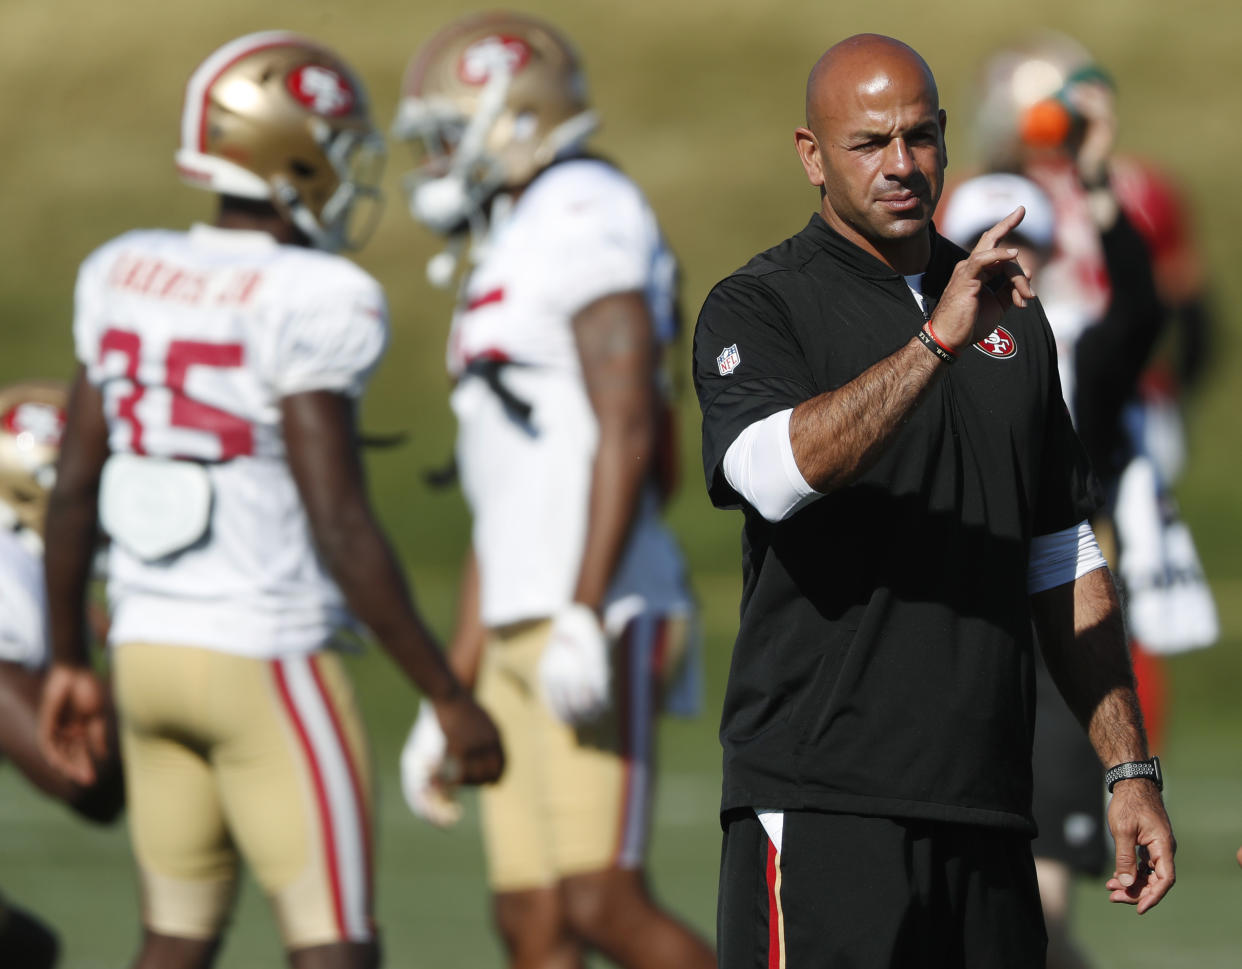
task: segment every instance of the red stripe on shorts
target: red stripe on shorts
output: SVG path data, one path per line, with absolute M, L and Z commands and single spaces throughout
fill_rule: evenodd
M 777 891 L 777 850 L 769 837 L 764 836 L 767 843 L 766 882 L 768 894 L 768 956 L 767 965 L 768 969 L 780 969 L 782 962 L 780 931 L 780 920 L 781 916 Z
M 634 753 L 632 744 L 631 675 L 630 671 L 634 624 L 630 623 L 626 628 L 616 648 L 619 673 L 616 695 L 619 742 L 619 752 L 624 765 L 624 778 L 622 786 L 622 806 L 616 838 L 616 846 L 614 852 L 614 862 L 620 862 L 625 848 L 629 823 L 630 804 L 632 795 Z
M 319 667 L 319 656 L 313 656 L 310 665 L 315 683 L 328 712 L 333 729 L 349 772 L 353 797 L 363 837 L 365 873 L 366 909 L 369 923 L 371 920 L 373 889 L 371 820 L 352 749 L 348 743 L 335 707 L 322 679 Z
M 335 840 L 328 797 L 322 773 L 308 733 L 301 716 L 293 701 L 283 669 L 283 660 L 274 660 L 272 664 L 278 689 L 301 742 L 311 772 L 313 785 L 319 808 L 335 918 L 338 931 L 342 939 L 348 939 L 343 908 L 342 895 Z
M 667 659 L 669 632 L 671 621 L 666 617 L 662 617 L 657 624 L 656 640 L 652 665 L 653 669 L 653 676 L 654 696 L 658 699 L 662 698 L 663 688 L 663 681 Z

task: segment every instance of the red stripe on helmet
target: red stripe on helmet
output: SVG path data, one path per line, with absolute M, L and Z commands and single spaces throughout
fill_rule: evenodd
M 207 124 L 207 110 L 211 91 L 214 85 L 225 72 L 245 58 L 266 50 L 287 46 L 296 39 L 293 35 L 286 35 L 285 39 L 268 42 L 246 49 L 228 61 L 214 73 L 205 85 L 201 103 L 199 107 L 200 112 L 198 142 L 197 148 L 201 152 L 206 152 Z

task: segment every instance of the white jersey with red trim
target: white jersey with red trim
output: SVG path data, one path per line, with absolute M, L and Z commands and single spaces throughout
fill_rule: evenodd
M 1040 272 L 1038 293 L 1057 343 L 1058 365 L 1064 398 L 1073 418 L 1076 389 L 1076 346 L 1083 333 L 1100 319 L 1107 309 L 1111 293 L 1100 233 L 1093 220 L 1077 169 L 1069 159 L 1059 159 L 1031 168 L 1026 174 L 1046 192 L 1053 204 L 1055 215 L 1054 255 Z
M 45 668 L 49 660 L 46 600 L 42 558 L 37 554 L 12 531 L 0 528 L 0 661 L 10 662 L 32 670 Z
M 644 292 L 659 342 L 668 343 L 675 335 L 675 261 L 664 243 L 656 219 L 636 185 L 610 165 L 590 158 L 554 164 L 530 185 L 507 215 L 498 219 L 464 287 L 449 341 L 448 366 L 458 379 L 451 402 L 459 423 L 457 459 L 465 494 L 473 514 L 473 541 L 480 569 L 481 616 L 488 627 L 550 615 L 571 600 L 585 542 L 590 484 L 598 429 L 582 377 L 572 325 L 573 316 L 595 300 L 617 292 Z M 685 612 L 689 609 L 680 550 L 660 521 L 657 488 L 645 489 L 638 518 L 606 599 L 606 623 L 613 632 L 639 611 Z M 489 375 L 479 372 L 479 362 L 501 362 L 502 369 Z
M 381 286 L 344 257 L 277 243 L 269 234 L 196 225 L 188 232 L 154 230 L 129 232 L 97 249 L 82 265 L 77 283 L 74 331 L 77 355 L 103 398 L 113 462 L 125 454 L 127 494 L 107 495 L 108 467 L 100 508 L 142 501 L 145 506 L 119 517 L 131 523 L 145 513 L 131 541 L 114 533 L 109 564 L 109 595 L 113 616 L 110 640 L 183 643 L 265 658 L 317 649 L 348 619 L 341 595 L 314 552 L 304 509 L 285 459 L 278 402 L 287 395 L 324 389 L 357 398 L 387 345 L 387 308 Z M 149 523 L 167 521 L 166 536 Z M 168 467 L 190 476 L 167 478 Z

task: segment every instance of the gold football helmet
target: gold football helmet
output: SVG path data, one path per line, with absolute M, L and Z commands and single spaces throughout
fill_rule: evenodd
M 268 200 L 320 249 L 358 248 L 372 229 L 379 210 L 379 183 L 385 152 L 384 141 L 371 122 L 366 91 L 354 71 L 331 51 L 306 38 L 287 32 L 261 32 L 238 38 L 215 51 L 195 70 L 187 85 L 181 125 L 181 146 L 175 157 L 180 175 L 189 185 L 240 198 Z
M 51 381 L 29 381 L 0 388 L 0 506 L 10 520 L 6 525 L 23 527 L 41 535 L 48 496 L 55 479 L 55 465 L 66 420 L 67 392 L 64 384 Z
M 589 109 L 584 76 L 575 50 L 552 26 L 526 15 L 504 12 L 468 16 L 451 24 L 432 37 L 412 59 L 403 80 L 398 111 L 392 129 L 393 137 L 413 145 L 416 168 L 405 178 L 410 210 L 415 219 L 442 234 L 456 234 L 484 215 L 483 208 L 497 191 L 523 186 L 558 157 L 579 148 L 597 126 L 596 116 Z
M 1108 80 L 1085 48 L 1068 36 L 1048 31 L 1040 33 L 1025 43 L 997 52 L 985 63 L 979 85 L 982 96 L 975 115 L 975 140 L 980 160 L 989 170 L 1018 170 L 1028 149 L 1058 149 L 1071 135 L 1076 119 L 1071 108 L 1062 96 L 1071 83 L 1082 80 Z

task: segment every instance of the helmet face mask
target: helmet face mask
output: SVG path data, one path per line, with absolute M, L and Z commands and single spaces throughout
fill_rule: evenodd
M 295 177 L 277 176 L 273 179 L 273 203 L 282 214 L 306 234 L 317 247 L 330 251 L 361 249 L 374 230 L 382 210 L 383 197 L 379 187 L 386 156 L 382 138 L 376 131 L 334 130 L 325 125 L 314 125 L 323 155 L 335 176 L 335 187 L 328 193 L 320 185 L 325 180 L 312 169 L 299 181 L 295 164 Z
M 55 481 L 55 467 L 66 420 L 67 393 L 63 384 L 49 381 L 29 381 L 0 388 L 0 511 L 7 520 L 6 527 L 17 527 L 41 536 L 49 493 Z
M 415 166 L 403 176 L 402 182 L 413 218 L 437 232 L 449 236 L 465 230 L 472 215 L 480 213 L 489 198 L 505 184 L 504 172 L 497 158 L 479 147 L 480 137 L 493 122 L 493 118 L 477 115 L 472 118 L 449 103 L 430 101 L 403 103 L 395 129 L 410 147 Z
M 595 115 L 589 110 L 583 77 L 576 53 L 553 28 L 535 19 L 518 14 L 496 13 L 466 17 L 441 30 L 416 54 L 405 74 L 397 116 L 392 128 L 393 137 L 411 144 L 416 167 L 403 179 L 413 217 L 435 231 L 452 236 L 484 217 L 485 204 L 499 191 L 520 188 L 559 156 L 579 148 L 596 126 Z
M 182 143 L 177 155 L 177 167 L 186 183 L 224 195 L 270 201 L 281 215 L 297 227 L 316 247 L 331 250 L 360 247 L 376 216 L 370 211 L 354 214 L 356 203 L 364 210 L 376 209 L 381 198 L 378 186 L 385 152 L 383 140 L 371 123 L 365 89 L 349 67 L 332 52 L 305 38 L 285 32 L 266 32 L 238 38 L 213 53 L 195 70 L 187 86 L 182 118 Z

